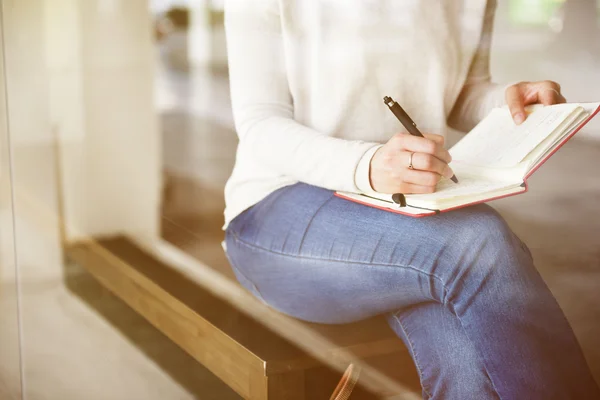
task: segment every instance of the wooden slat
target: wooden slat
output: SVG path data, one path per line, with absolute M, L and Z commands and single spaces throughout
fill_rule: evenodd
M 213 296 L 200 286 L 169 266 L 161 263 L 125 238 L 100 240 L 98 244 L 107 252 L 117 256 L 131 268 L 146 277 L 187 307 L 247 349 L 251 350 L 257 357 L 275 368 L 270 372 L 266 366 L 264 374 L 276 373 L 320 364 L 304 352 L 278 335 L 267 329 L 262 325 L 225 302 Z
M 251 377 L 264 374 L 264 361 L 220 330 L 155 283 L 123 261 L 109 255 L 96 245 L 91 243 L 82 243 L 67 249 L 67 256 L 84 267 L 107 288 L 114 293 L 166 335 L 211 371 L 244 398 L 251 398 L 250 389 L 252 385 Z

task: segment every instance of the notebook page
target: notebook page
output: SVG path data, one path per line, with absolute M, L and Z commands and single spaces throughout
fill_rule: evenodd
M 490 192 L 514 186 L 519 186 L 515 182 L 492 180 L 479 176 L 471 176 L 461 174 L 459 178 L 459 183 L 457 184 L 448 179 L 444 179 L 437 185 L 435 193 L 429 194 L 407 195 L 406 199 L 409 204 L 416 203 L 415 200 L 418 201 L 432 202 L 466 196 L 471 196 Z
M 553 151 L 555 147 L 575 130 L 577 129 L 582 122 L 588 118 L 590 114 L 587 112 L 583 112 L 582 114 L 576 117 L 565 131 L 560 134 L 554 134 L 550 136 L 542 142 L 542 145 L 532 151 L 523 161 L 527 169 L 534 165 L 548 154 Z
M 578 110 L 582 110 L 578 104 L 562 104 L 552 106 L 536 108 L 534 112 L 530 114 L 524 123 L 517 126 L 513 121 L 508 108 L 496 108 L 478 125 L 450 150 L 454 162 L 463 163 L 495 168 L 504 168 L 516 166 L 520 162 L 546 138 L 550 135 L 570 116 Z

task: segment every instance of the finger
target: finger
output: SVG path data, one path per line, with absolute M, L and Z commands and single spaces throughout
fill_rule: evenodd
M 538 99 L 541 104 L 548 105 L 558 104 L 565 103 L 566 99 L 561 94 L 557 84 L 552 85 L 546 85 L 539 90 L 538 95 Z
M 431 172 L 449 178 L 451 178 L 454 174 L 452 170 L 447 163 L 432 155 L 424 153 L 414 153 L 412 156 L 412 162 L 413 170 Z M 411 160 L 410 157 L 411 152 L 402 152 L 400 158 L 401 161 L 406 160 L 404 164 L 401 164 L 403 168 L 408 168 L 410 171 L 409 164 Z
M 429 194 L 435 192 L 435 186 L 425 186 L 409 183 L 402 183 L 398 188 L 397 192 L 404 194 Z
M 445 177 L 450 178 L 455 175 L 453 171 L 447 163 L 434 156 L 428 154 L 422 153 L 415 153 L 413 156 L 413 170 L 432 172 Z
M 452 159 L 448 151 L 434 141 L 426 138 L 419 137 L 408 135 L 403 135 L 400 144 L 402 150 L 410 152 L 430 154 L 448 164 Z
M 423 186 L 435 186 L 439 183 L 442 178 L 440 174 L 428 171 L 414 170 L 409 169 L 405 171 L 403 178 L 404 182 L 418 185 Z
M 518 125 L 524 122 L 526 118 L 524 99 L 521 87 L 524 84 L 518 84 L 509 87 L 506 91 L 505 95 L 506 101 L 514 121 Z
M 538 97 L 539 103 L 543 104 L 544 105 L 550 105 L 557 104 L 560 94 L 553 89 L 551 88 L 543 88 L 545 89 L 541 89 L 538 93 Z
M 426 138 L 435 142 L 440 146 L 444 146 L 445 142 L 445 138 L 443 136 L 435 134 L 426 134 L 428 133 L 424 134 L 425 138 Z

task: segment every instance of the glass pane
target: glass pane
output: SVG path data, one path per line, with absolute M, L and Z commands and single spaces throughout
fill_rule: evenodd
M 154 16 L 148 1 L 70 0 L 4 0 L 5 33 L 9 112 L 14 167 L 17 246 L 22 304 L 23 367 L 26 383 L 24 397 L 32 399 L 219 399 L 238 398 L 231 390 L 137 312 L 138 300 L 113 295 L 116 288 L 107 283 L 139 285 L 119 276 L 112 278 L 102 275 L 114 265 L 113 251 L 101 239 L 124 236 L 154 243 L 159 235 L 161 180 L 161 144 L 154 84 L 158 53 L 155 40 Z M 0 333 L 6 331 L 16 340 L 16 315 L 14 311 L 14 276 L 8 263 L 1 270 L 10 280 L 3 286 L 2 323 Z M 4 391 L 4 368 L 12 386 L 19 385 L 17 342 L 1 340 L 2 361 L 15 360 L 8 366 L 2 365 L 0 387 Z M 106 258 L 99 269 L 84 262 L 97 252 Z M 11 243 L 2 235 L 2 249 Z M 2 168 L 2 177 L 6 179 L 8 169 Z
M 231 266 L 224 250 L 225 189 L 237 161 L 239 140 L 232 105 L 223 0 L 4 0 L 7 100 L 12 152 L 9 165 L 7 137 L 2 139 L 2 225 L 0 229 L 2 252 L 0 305 L 1 309 L 0 346 L 0 398 L 5 386 L 20 396 L 17 290 L 21 293 L 24 394 L 31 399 L 182 399 L 298 398 L 328 399 L 350 364 L 361 371 L 357 398 L 419 398 L 421 391 L 418 371 L 403 340 L 389 326 L 382 314 L 350 324 L 308 323 L 274 310 L 245 275 Z M 539 191 L 493 204 L 530 247 L 572 323 L 596 376 L 600 370 L 594 338 L 598 336 L 596 296 L 600 289 L 585 264 L 595 259 L 596 205 L 571 198 L 563 189 L 576 175 L 590 187 L 589 199 L 598 197 L 594 171 L 598 170 L 597 121 L 578 135 L 591 141 L 576 141 L 538 174 Z M 597 1 L 498 1 L 491 60 L 493 80 L 502 83 L 551 79 L 558 81 L 570 101 L 600 100 L 600 68 L 595 10 Z M 304 48 L 309 39 L 342 33 L 358 20 L 354 32 L 384 39 L 386 24 L 407 22 L 401 1 L 371 0 L 345 14 L 332 12 L 344 2 L 294 2 L 298 18 L 312 12 L 306 36 L 286 25 L 289 35 L 275 47 L 297 51 L 286 62 L 301 54 L 318 54 L 319 48 Z M 323 80 L 323 89 L 348 84 L 343 75 L 364 61 L 340 62 L 356 55 L 354 44 L 333 47 L 323 62 L 344 64 L 340 73 Z M 252 183 L 271 188 L 273 177 L 291 178 L 250 152 L 251 164 L 258 172 Z M 364 48 L 394 65 L 409 62 L 383 45 Z M 323 110 L 302 110 L 302 93 L 296 93 L 288 120 L 308 124 L 301 114 Z M 291 282 L 284 298 L 297 305 L 312 301 Z M 299 62 L 285 71 L 303 76 L 320 72 Z M 562 217 L 551 217 L 553 207 L 576 202 Z M 569 260 L 572 281 L 563 278 L 562 257 Z M 302 276 L 317 285 L 329 277 L 316 274 Z M 364 83 L 370 91 L 382 90 L 383 81 Z M 411 82 L 418 89 L 446 79 Z M 17 254 L 10 254 L 13 216 Z M 363 300 L 331 298 L 329 304 L 346 304 Z M 370 124 L 351 133 L 358 142 Z M 586 293 L 586 307 L 575 299 L 575 293 Z M 332 225 L 322 233 L 328 237 L 339 234 Z M 7 173 L 14 175 L 12 204 Z M 444 46 L 433 46 L 430 52 L 451 51 Z M 19 260 L 18 275 L 14 271 L 14 255 Z M 557 234 L 566 226 L 570 237 Z M 377 107 L 356 101 L 357 107 Z M 279 223 L 294 226 L 293 218 Z M 279 29 L 281 20 L 267 26 Z M 385 143 L 387 132 L 375 141 Z M 14 362 L 4 363 L 5 352 Z M 454 61 L 466 59 L 456 52 Z M 264 222 L 257 217 L 252 228 Z M 274 10 L 263 10 L 270 19 Z
M 2 16 L 2 10 L 0 10 L 0 398 L 10 400 L 22 399 L 21 359 L 20 350 L 21 352 L 19 317 L 18 271 L 15 257 L 14 214 L 12 191 L 10 142 L 8 128 L 6 96 L 6 79 L 4 67 L 4 33 L 5 26 Z

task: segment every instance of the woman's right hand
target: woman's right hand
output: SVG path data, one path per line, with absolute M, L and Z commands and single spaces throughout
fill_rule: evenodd
M 413 136 L 406 134 L 398 134 L 393 137 L 383 146 L 377 150 L 371 160 L 370 167 L 370 178 L 371 186 L 376 192 L 385 193 L 422 194 L 435 192 L 436 186 L 442 177 L 451 178 L 454 174 L 448 164 L 451 160 L 450 154 L 444 147 L 444 137 L 437 135 L 425 135 L 425 138 Z M 413 169 L 408 168 L 413 152 L 412 163 Z

